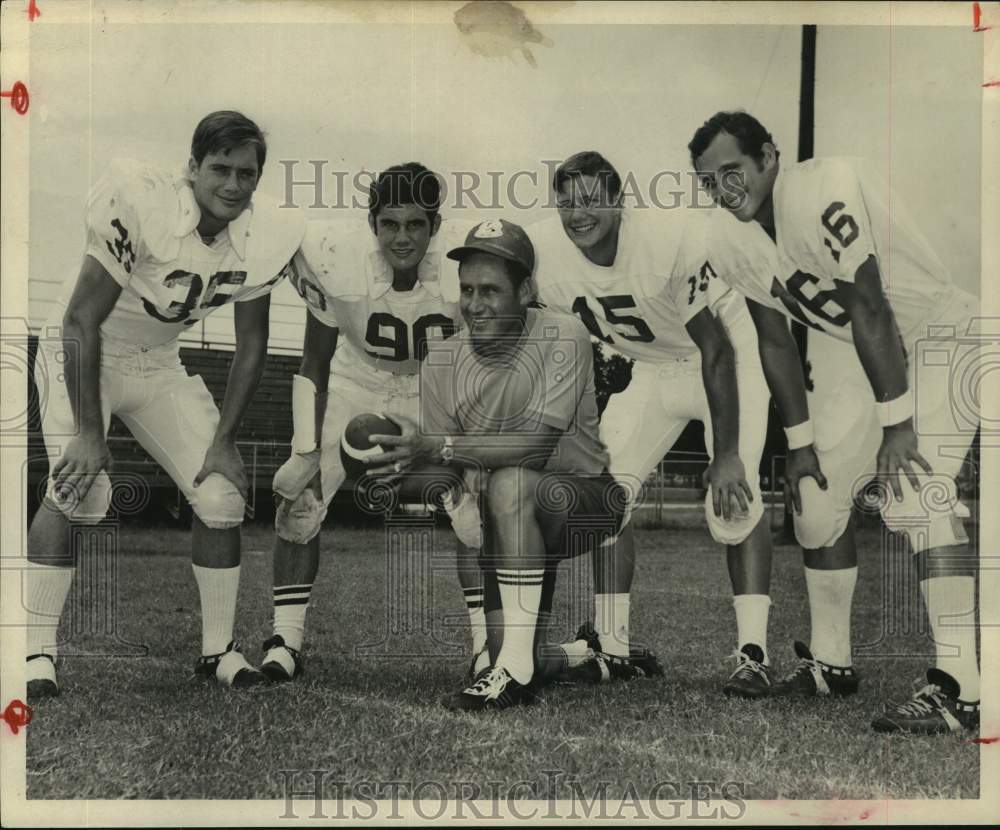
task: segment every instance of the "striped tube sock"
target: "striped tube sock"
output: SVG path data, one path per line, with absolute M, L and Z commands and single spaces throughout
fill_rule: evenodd
M 301 651 L 304 637 L 305 620 L 313 584 L 300 584 L 298 585 L 277 586 L 273 587 L 274 619 L 274 633 L 282 637 L 287 647 Z
M 484 596 L 484 590 L 481 584 L 479 586 L 462 589 L 469 616 L 473 644 L 472 649 L 473 654 L 478 654 L 485 646 L 487 641 L 486 620 L 483 604 Z
M 503 643 L 495 665 L 505 668 L 514 679 L 523 684 L 529 683 L 534 673 L 534 658 L 533 649 L 541 599 L 544 569 L 501 569 L 496 571 L 503 613 Z

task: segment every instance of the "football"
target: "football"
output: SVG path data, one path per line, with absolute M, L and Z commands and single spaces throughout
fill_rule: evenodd
M 384 415 L 372 413 L 362 413 L 351 419 L 345 428 L 341 441 L 340 452 L 342 464 L 349 479 L 356 480 L 364 475 L 368 468 L 363 459 L 382 453 L 385 449 L 370 442 L 370 436 L 375 434 L 390 435 L 400 435 L 402 431 L 399 425 Z

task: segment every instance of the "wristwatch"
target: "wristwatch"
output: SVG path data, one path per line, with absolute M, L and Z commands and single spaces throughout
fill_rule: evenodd
M 443 464 L 448 465 L 454 458 L 454 454 L 453 437 L 449 435 L 444 437 L 444 443 L 441 449 L 440 455 Z

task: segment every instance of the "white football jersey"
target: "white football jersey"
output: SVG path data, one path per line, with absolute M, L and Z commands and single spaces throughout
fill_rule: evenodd
M 656 362 L 698 356 L 698 349 L 684 326 L 705 306 L 714 307 L 728 291 L 728 286 L 718 282 L 715 261 L 708 256 L 708 218 L 703 211 L 676 211 L 668 216 L 657 211 L 625 209 L 622 214 L 615 262 L 607 268 L 590 262 L 567 235 L 557 214 L 528 228 L 536 253 L 536 281 L 539 298 L 548 308 L 578 315 L 592 335 L 632 359 Z M 724 302 L 725 314 L 747 314 L 743 302 L 733 305 Z
M 448 338 L 460 328 L 459 295 L 457 264 L 444 255 L 463 240 L 466 228 L 454 222 L 442 222 L 419 266 L 417 281 L 412 290 L 403 292 L 392 289 L 393 271 L 378 247 L 377 240 L 366 221 L 352 223 L 317 221 L 308 223 L 304 242 L 293 260 L 290 278 L 312 315 L 325 324 L 341 330 L 330 371 L 350 378 L 367 388 L 384 384 L 386 372 L 395 375 L 416 375 L 428 341 Z
M 793 319 L 845 341 L 852 341 L 849 315 L 836 299 L 836 280 L 853 283 L 858 268 L 872 255 L 877 261 L 884 292 L 893 311 L 904 343 L 913 341 L 927 319 L 935 315 L 956 290 L 948 272 L 909 215 L 904 206 L 864 159 L 826 157 L 792 165 L 779 171 L 773 191 L 776 243 L 772 242 L 758 223 L 718 222 L 713 236 L 731 258 L 746 261 L 753 259 L 768 261 L 772 271 L 756 267 L 737 268 L 730 284 L 754 300 L 777 309 Z
M 303 238 L 305 223 L 300 209 L 277 209 L 278 200 L 257 194 L 249 207 L 207 246 L 196 231 L 201 214 L 188 179 L 132 160 L 115 160 L 91 190 L 86 213 L 87 250 L 124 289 L 101 329 L 101 334 L 141 346 L 161 345 L 177 338 L 183 331 L 226 303 L 246 301 L 266 295 L 286 275 L 287 266 Z M 77 280 L 68 280 L 51 319 L 61 319 Z

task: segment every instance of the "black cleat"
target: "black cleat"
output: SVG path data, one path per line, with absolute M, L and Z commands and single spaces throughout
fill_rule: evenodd
M 636 677 L 655 678 L 663 677 L 665 672 L 658 658 L 650 651 L 644 647 L 636 644 L 630 644 L 630 652 L 626 662 L 631 664 L 636 671 Z
M 655 656 L 640 647 L 632 646 L 630 657 L 626 658 L 601 652 L 595 652 L 591 658 L 570 669 L 566 669 L 557 676 L 554 682 L 599 684 L 616 680 L 627 681 L 642 678 L 664 677 L 664 670 Z
M 602 651 L 599 636 L 590 622 L 584 622 L 579 628 L 574 640 L 584 640 L 594 653 L 593 659 L 588 660 L 573 668 L 567 670 L 560 675 L 560 682 L 604 683 L 613 680 L 630 680 L 640 678 L 663 677 L 665 673 L 661 664 L 653 653 L 641 645 L 630 643 L 628 658 L 609 654 Z
M 574 639 L 575 640 L 584 640 L 589 648 L 595 652 L 601 651 L 599 636 L 591 621 L 586 621 L 580 625 Z
M 44 653 L 40 653 L 29 656 L 26 661 L 26 674 L 27 678 L 26 689 L 27 697 L 29 702 L 59 696 L 59 689 L 55 669 L 55 661 L 52 656 Z
M 292 681 L 304 673 L 304 659 L 300 651 L 287 646 L 282 636 L 275 634 L 263 643 L 262 648 L 265 654 L 260 670 L 269 681 L 277 683 Z
M 959 699 L 960 686 L 948 673 L 936 668 L 930 668 L 927 673 L 928 684 L 915 693 L 909 700 L 886 712 L 871 723 L 875 731 L 885 733 L 893 732 L 926 735 L 956 733 L 965 730 L 978 731 L 980 718 L 980 702 L 967 702 Z
M 815 659 L 803 642 L 795 641 L 794 647 L 796 654 L 800 659 L 797 667 L 790 675 L 772 686 L 770 695 L 787 697 L 846 696 L 857 692 L 860 678 L 853 667 L 841 667 L 829 665 Z
M 479 680 L 462 691 L 444 700 L 442 705 L 453 711 L 469 711 L 473 712 L 504 709 L 536 703 L 537 699 L 534 683 L 521 684 L 512 677 L 504 667 L 492 667 Z
M 251 666 L 242 655 L 236 642 L 231 641 L 224 652 L 213 655 L 204 655 L 199 658 L 194 668 L 194 675 L 203 678 L 213 680 L 224 686 L 239 689 L 247 688 L 265 683 L 267 679 L 261 672 Z
M 488 643 L 478 652 L 473 657 L 466 673 L 465 680 L 467 686 L 472 686 L 489 672 L 491 668 L 489 661 Z M 484 656 L 483 666 L 479 670 L 475 669 L 477 665 Z
M 770 668 L 763 663 L 764 657 L 763 649 L 755 644 L 749 643 L 733 655 L 737 661 L 736 667 L 723 687 L 723 695 L 748 699 L 758 699 L 769 694 L 771 689 Z

